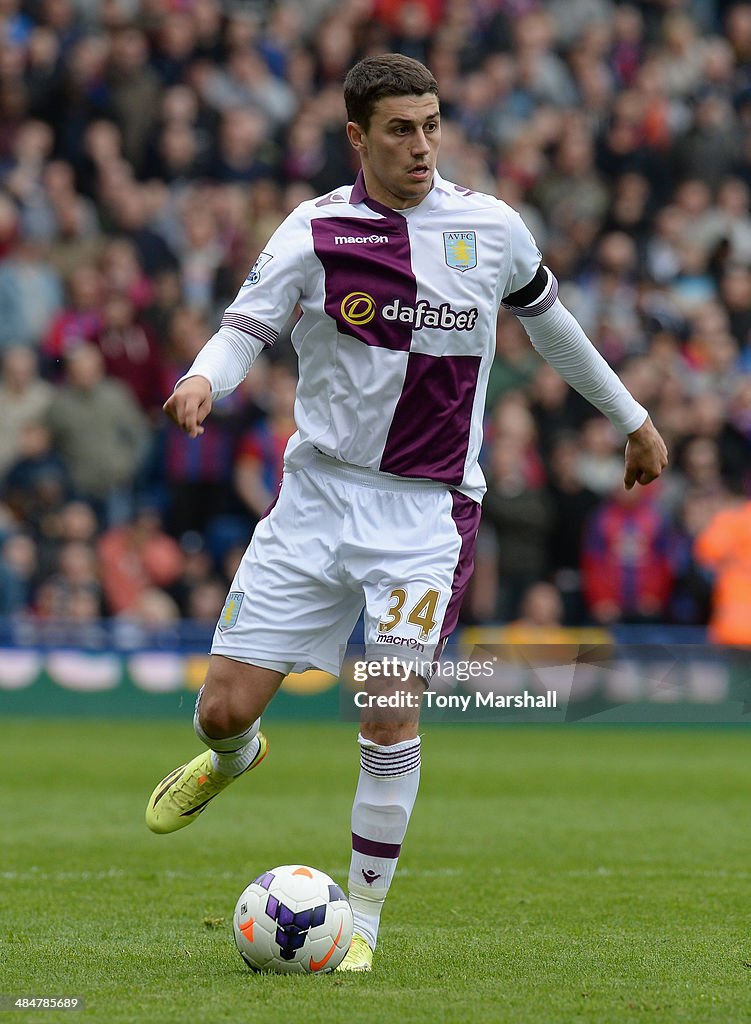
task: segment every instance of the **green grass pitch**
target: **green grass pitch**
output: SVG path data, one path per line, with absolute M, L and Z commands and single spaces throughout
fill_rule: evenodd
M 11 1022 L 164 1022 L 338 1024 L 342 1022 L 498 1022 L 539 1024 L 748 1021 L 751 1014 L 749 808 L 749 735 L 741 730 L 433 726 L 424 732 L 422 789 L 383 921 L 372 975 L 311 977 L 257 976 L 247 970 L 233 947 L 230 915 L 239 892 L 258 872 L 284 862 L 308 862 L 346 883 L 351 798 L 358 765 L 353 726 L 269 722 L 270 754 L 264 767 L 219 798 L 196 824 L 173 836 L 153 837 L 142 824 L 145 800 L 158 779 L 198 747 L 188 723 L 5 720 L 0 848 L 0 994 L 82 996 L 84 1012 L 26 1011 L 1 1016 Z

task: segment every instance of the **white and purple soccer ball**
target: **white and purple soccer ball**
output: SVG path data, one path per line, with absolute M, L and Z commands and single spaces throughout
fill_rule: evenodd
M 254 970 L 284 973 L 324 973 L 334 970 L 343 959 L 349 947 L 353 932 L 353 914 L 345 893 L 326 873 L 304 865 L 284 865 L 265 872 L 248 885 L 238 899 L 233 916 L 233 926 L 236 945 L 245 962 Z

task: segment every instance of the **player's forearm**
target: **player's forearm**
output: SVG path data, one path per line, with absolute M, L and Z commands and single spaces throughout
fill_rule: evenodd
M 520 316 L 521 320 L 536 350 L 569 384 L 598 409 L 620 430 L 628 434 L 640 427 L 647 417 L 647 412 L 631 395 L 606 361 L 594 347 L 574 317 L 556 297 L 550 308 L 536 316 Z
M 193 376 L 203 376 L 210 382 L 212 389 L 212 398 L 216 400 L 232 392 L 244 379 L 253 363 L 265 346 L 263 341 L 248 333 L 232 327 L 222 326 L 209 340 L 197 356 L 189 371 L 177 383 Z

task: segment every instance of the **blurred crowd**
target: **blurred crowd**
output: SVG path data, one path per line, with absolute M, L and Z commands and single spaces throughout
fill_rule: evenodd
M 500 196 L 522 213 L 561 285 L 561 297 L 663 432 L 671 453 L 671 468 L 657 484 L 627 492 L 622 487 L 624 440 L 536 356 L 518 320 L 502 312 L 488 396 L 484 464 L 489 483 L 473 585 L 463 613 L 467 622 L 527 621 L 540 626 L 625 623 L 706 624 L 718 639 L 751 644 L 751 4 L 715 0 L 309 0 L 305 3 L 263 0 L 0 0 L 0 615 L 84 624 L 104 615 L 149 627 L 189 619 L 213 624 L 254 524 L 273 497 L 293 419 L 295 362 L 287 331 L 233 396 L 216 406 L 201 441 L 190 441 L 162 417 L 161 404 L 214 328 L 270 233 L 299 202 L 353 179 L 356 167 L 343 131 L 342 78 L 357 57 L 394 49 L 427 62 L 439 81 L 443 113 L 442 174 L 468 187 Z

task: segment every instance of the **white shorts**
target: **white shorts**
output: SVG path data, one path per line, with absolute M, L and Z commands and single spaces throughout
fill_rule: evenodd
M 289 672 L 316 668 L 339 675 L 349 637 L 364 607 L 366 657 L 394 656 L 404 661 L 433 660 L 456 625 L 461 601 L 471 574 L 480 507 L 474 500 L 434 482 L 401 478 L 351 466 L 318 453 L 308 467 L 285 474 L 277 502 L 259 523 L 238 569 L 214 635 L 212 653 Z

